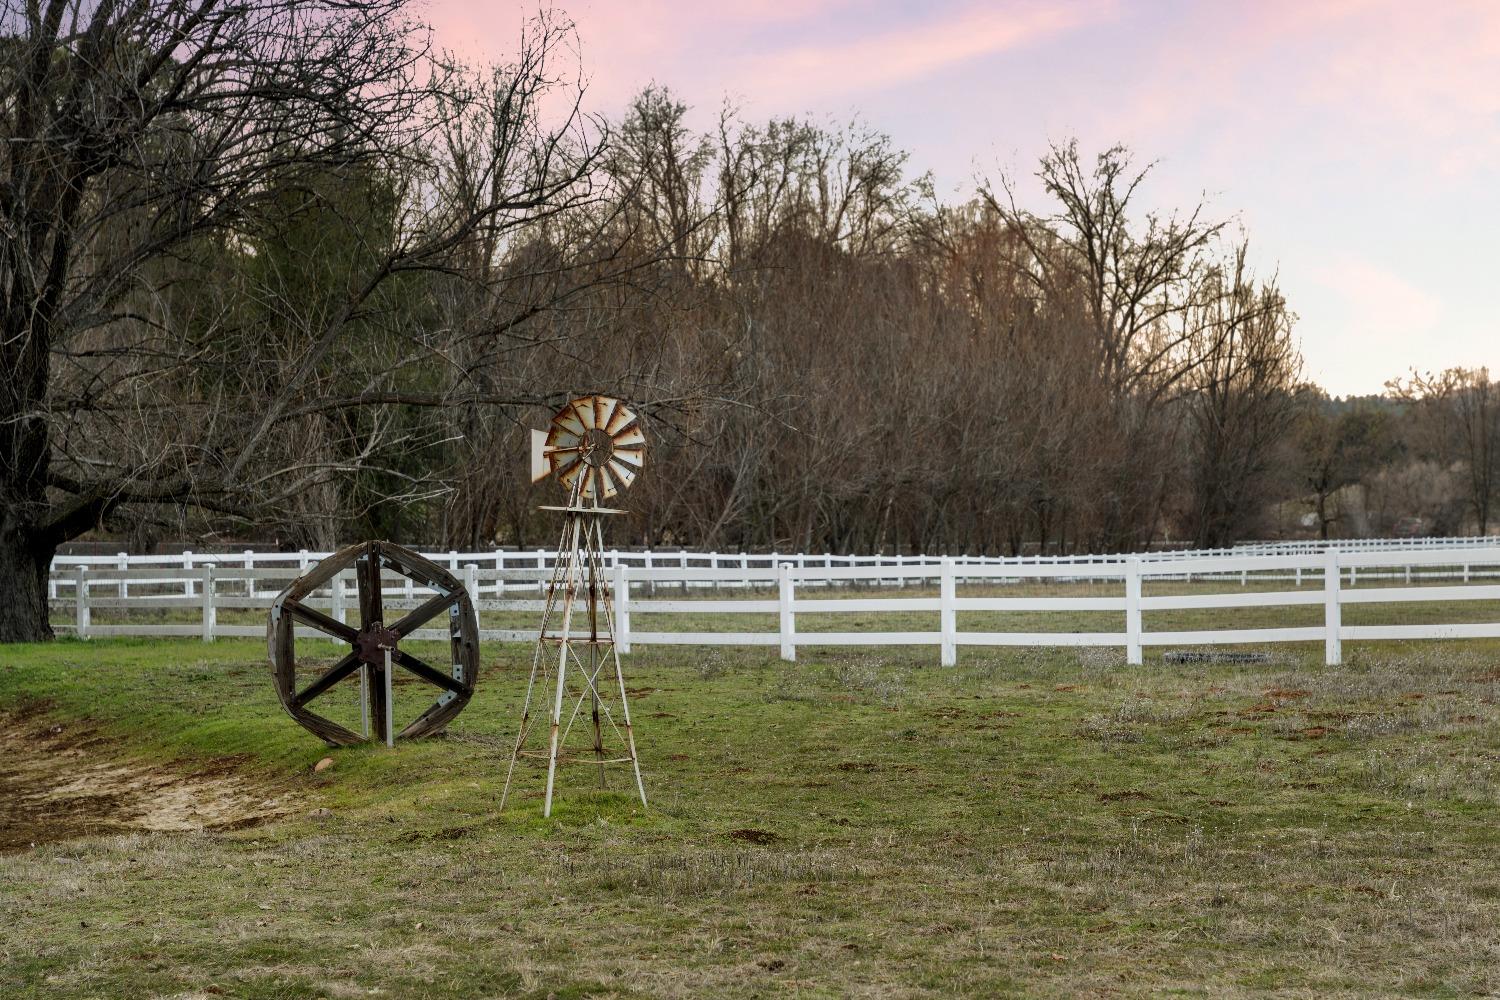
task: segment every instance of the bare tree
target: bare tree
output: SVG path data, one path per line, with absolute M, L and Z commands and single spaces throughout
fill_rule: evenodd
M 1362 405 L 1352 405 L 1336 410 L 1324 392 L 1315 386 L 1302 386 L 1299 390 L 1300 407 L 1293 432 L 1296 443 L 1295 455 L 1304 495 L 1316 518 L 1320 537 L 1326 539 L 1334 536 L 1337 526 L 1346 519 L 1348 505 L 1340 501 L 1340 496 L 1395 459 L 1399 452 L 1399 445 L 1389 412 L 1384 409 Z
M 1423 420 L 1427 450 L 1432 457 L 1448 462 L 1461 463 L 1467 483 L 1468 503 L 1478 534 L 1488 533 L 1496 489 L 1500 482 L 1500 386 L 1491 381 L 1488 368 L 1465 369 L 1460 367 L 1446 370 L 1438 374 L 1413 372 L 1408 379 L 1388 382 L 1388 389 L 1396 396 L 1413 404 Z
M 1258 285 L 1248 273 L 1246 245 L 1241 245 L 1223 271 L 1210 275 L 1200 308 L 1206 314 L 1190 322 L 1199 341 L 1193 347 L 1193 355 L 1201 359 L 1190 377 L 1193 392 L 1183 401 L 1190 427 L 1187 437 L 1187 469 L 1190 485 L 1187 523 L 1197 547 L 1226 547 L 1251 527 L 1270 496 L 1272 464 L 1278 445 L 1296 417 L 1295 387 L 1300 373 L 1300 358 L 1291 333 L 1293 319 L 1274 281 Z
M 1129 152 L 1120 146 L 1109 148 L 1087 167 L 1074 140 L 1054 147 L 1042 159 L 1037 175 L 1054 206 L 1051 214 L 1037 214 L 1019 207 L 1011 181 L 981 185 L 980 197 L 1005 221 L 1017 241 L 1013 267 L 1032 284 L 1040 300 L 1053 302 L 1070 295 L 1083 303 L 1082 320 L 1093 337 L 1088 357 L 1077 360 L 1092 367 L 1114 412 L 1098 428 L 1104 482 L 1098 498 L 1102 519 L 1096 544 L 1110 549 L 1142 543 L 1153 533 L 1168 485 L 1163 477 L 1174 453 L 1173 426 L 1163 408 L 1186 387 L 1185 381 L 1203 357 L 1191 348 L 1200 335 L 1198 297 L 1213 266 L 1212 247 L 1228 223 L 1206 219 L 1202 203 L 1181 214 L 1143 213 L 1135 202 L 1151 168 L 1133 169 Z
M 125 505 L 208 509 L 232 517 L 262 517 L 337 475 L 376 465 L 401 496 L 425 495 L 408 471 L 379 461 L 392 444 L 438 438 L 441 428 L 404 429 L 394 412 L 453 404 L 455 394 L 400 375 L 419 357 L 440 364 L 447 354 L 435 333 L 391 322 L 397 300 L 422 296 L 424 281 L 461 272 L 459 254 L 479 234 L 497 246 L 510 234 L 590 197 L 587 184 L 597 155 L 576 109 L 556 126 L 543 126 L 538 104 L 558 76 L 551 60 L 568 27 L 536 22 L 494 88 L 435 56 L 403 0 L 145 0 L 135 4 L 7 1 L 0 18 L 0 126 L 5 138 L 0 190 L 0 365 L 10 376 L 0 389 L 0 642 L 48 637 L 45 576 L 57 544 L 97 526 Z M 346 228 L 361 244 L 331 286 L 288 310 L 282 276 L 245 268 L 247 250 L 291 190 L 335 213 L 358 209 L 337 197 L 340 178 L 390 185 L 391 210 L 379 225 Z M 497 122 L 499 138 L 470 169 L 485 196 L 467 204 L 451 197 L 445 181 L 457 168 L 435 140 L 461 114 Z M 217 279 L 225 262 L 239 268 L 249 297 L 264 293 L 269 308 L 253 323 Z M 308 420 L 341 440 L 308 440 Z M 320 258 L 328 248 L 310 245 L 306 258 Z

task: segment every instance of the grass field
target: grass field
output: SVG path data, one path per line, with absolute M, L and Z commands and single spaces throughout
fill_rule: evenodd
M 1082 995 L 1470 996 L 1500 992 L 1500 643 L 1349 644 L 1344 667 L 1321 666 L 1321 648 L 1281 647 L 1265 665 L 1126 665 L 1114 651 L 963 650 L 958 668 L 935 667 L 935 650 L 805 650 L 785 665 L 769 650 L 641 649 L 626 661 L 651 807 L 642 811 L 617 771 L 607 792 L 588 766 L 566 771 L 553 818 L 540 818 L 540 772 L 525 771 L 520 799 L 497 815 L 499 789 L 530 656 L 527 646 L 486 646 L 480 690 L 445 738 L 397 747 L 330 751 L 280 713 L 259 642 L 115 640 L 0 648 L 0 725 L 8 734 L 0 784 L 28 753 L 63 778 L 101 763 L 166 780 L 230 782 L 276 816 L 261 823 L 179 832 L 141 832 L 123 811 L 55 816 L 57 832 L 83 835 L 50 842 L 46 817 L 9 815 L 38 841 L 0 854 L 0 997 L 576 997 Z

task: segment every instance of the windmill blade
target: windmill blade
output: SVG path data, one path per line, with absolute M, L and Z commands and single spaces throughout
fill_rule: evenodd
M 627 487 L 633 482 L 636 475 L 634 470 L 612 458 L 608 466 L 610 471 L 618 483 L 621 490 Z
M 554 431 L 570 433 L 575 441 L 583 437 L 587 429 L 573 408 L 573 404 L 569 404 L 556 414 L 552 421 Z
M 632 426 L 619 434 L 613 440 L 616 449 L 629 449 L 639 447 L 645 443 L 645 436 L 638 426 Z
M 574 401 L 571 405 L 579 421 L 585 429 L 592 429 L 597 426 L 593 403 L 593 397 L 587 397 Z
M 596 498 L 607 498 L 614 495 L 618 492 L 605 466 L 596 467 L 593 473 L 596 486 Z
M 570 431 L 554 425 L 548 433 L 548 444 L 552 450 L 558 450 L 576 448 L 582 443 L 582 436 L 574 434 Z
M 618 404 L 604 426 L 605 432 L 614 437 L 637 418 L 629 408 L 622 404 Z
M 619 401 L 611 397 L 597 395 L 592 398 L 595 421 L 595 427 L 601 430 L 605 428 L 614 409 L 619 405 Z
M 640 448 L 617 448 L 612 452 L 612 459 L 627 463 L 638 469 L 644 465 L 644 450 Z
M 596 476 L 596 469 L 591 466 L 585 466 L 581 474 L 580 496 L 585 499 L 592 500 L 599 500 L 599 491 Z

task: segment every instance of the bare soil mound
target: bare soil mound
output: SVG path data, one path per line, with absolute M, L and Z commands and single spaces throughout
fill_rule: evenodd
M 240 774 L 235 759 L 223 758 L 193 765 L 150 763 L 128 759 L 119 746 L 86 723 L 58 723 L 36 710 L 0 714 L 0 852 L 16 852 L 38 844 L 97 834 L 135 830 L 168 831 L 235 829 L 258 824 L 291 811 L 285 792 L 260 785 Z

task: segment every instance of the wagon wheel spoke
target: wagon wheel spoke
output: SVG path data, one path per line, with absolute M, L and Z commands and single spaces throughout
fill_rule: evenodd
M 407 636 L 430 620 L 438 613 L 458 600 L 458 595 L 449 591 L 435 595 L 389 626 L 391 630 L 402 636 Z
M 289 598 L 282 603 L 283 611 L 299 621 L 342 641 L 353 643 L 357 634 L 354 628 L 295 600 Z
M 456 693 L 464 694 L 465 688 L 461 681 L 434 668 L 406 651 L 398 649 L 392 652 L 392 662 L 435 685 Z
M 321 675 L 303 691 L 297 694 L 293 700 L 295 706 L 300 707 L 324 692 L 333 685 L 354 672 L 362 664 L 358 653 L 351 651 Z
M 357 566 L 357 586 L 362 627 L 367 627 L 374 623 L 383 621 L 383 605 L 381 589 L 380 558 L 374 551 L 359 559 Z

